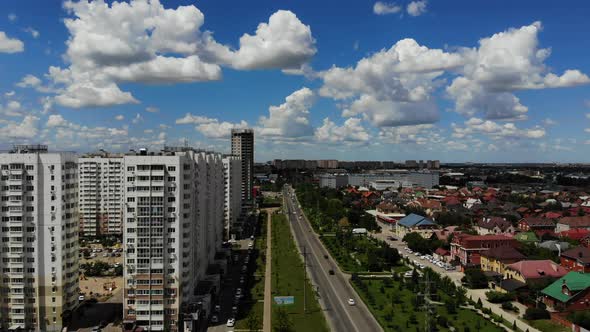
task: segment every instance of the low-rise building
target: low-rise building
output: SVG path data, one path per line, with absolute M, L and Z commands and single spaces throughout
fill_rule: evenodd
M 590 310 L 590 274 L 587 274 L 579 272 L 570 272 L 541 291 L 543 298 L 543 302 L 551 309 L 557 311 L 567 312 L 585 310 Z
M 567 270 L 558 264 L 550 260 L 523 260 L 506 266 L 504 274 L 504 279 L 513 279 L 527 284 L 527 285 L 544 282 L 547 280 L 560 278 L 567 274 Z
M 555 230 L 555 222 L 550 219 L 544 218 L 527 217 L 519 220 L 517 225 L 518 229 L 524 232 L 528 231 L 532 231 L 538 234 L 554 232 Z
M 396 236 L 402 239 L 406 234 L 411 233 L 416 233 L 420 234 L 423 238 L 430 238 L 437 227 L 437 224 L 433 221 L 423 216 L 418 215 L 413 213 L 399 220 L 396 224 L 395 230 Z
M 513 247 L 509 246 L 503 246 L 501 247 L 493 248 L 482 252 L 480 262 L 482 271 L 487 272 L 492 272 L 496 273 L 500 275 L 504 275 L 506 265 L 515 263 L 522 260 L 526 259 L 526 256 L 525 256 Z
M 583 229 L 590 230 L 590 216 L 577 216 L 573 217 L 564 217 L 559 220 L 556 224 L 555 232 L 558 233 L 565 231 L 568 231 L 574 229 Z
M 584 246 L 580 246 L 575 248 L 570 249 L 561 253 L 560 260 L 560 265 L 568 270 L 573 271 L 583 272 L 585 273 L 590 272 L 590 249 Z
M 515 229 L 513 225 L 508 221 L 504 218 L 500 217 L 484 217 L 478 221 L 477 226 L 474 227 L 479 235 L 495 234 L 508 233 L 514 233 Z
M 490 249 L 506 246 L 516 247 L 517 241 L 510 237 L 503 235 L 480 235 L 456 234 L 453 238 L 451 245 L 451 259 L 458 262 L 462 268 L 476 267 L 480 265 L 481 253 Z

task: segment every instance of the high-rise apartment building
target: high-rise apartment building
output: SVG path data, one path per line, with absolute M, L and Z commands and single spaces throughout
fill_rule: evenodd
M 0 330 L 18 329 L 40 331 L 62 331 L 62 315 L 76 306 L 78 299 L 78 226 L 77 207 L 78 201 L 76 156 L 71 153 L 48 153 L 47 146 L 37 145 L 18 145 L 9 153 L 0 153 L 1 195 L 0 210 L 1 223 L 0 278 Z
M 95 156 L 79 157 L 78 162 L 79 184 L 79 207 L 80 233 L 85 236 L 110 235 L 122 234 L 122 207 L 123 193 L 122 189 L 123 181 L 123 160 L 122 156 L 105 156 Z
M 241 232 L 237 223 L 241 213 L 242 207 L 241 185 L 242 181 L 242 164 L 241 160 L 238 156 L 230 155 L 225 155 L 223 158 L 225 193 L 224 213 L 225 219 L 225 224 L 227 239 L 231 238 L 232 234 L 236 234 Z
M 252 129 L 232 129 L 231 134 L 231 154 L 240 157 L 242 162 L 242 196 L 244 201 L 251 201 L 253 196 L 254 150 L 254 133 Z
M 168 148 L 160 154 L 149 154 L 143 149 L 136 155 L 125 155 L 124 160 L 125 198 L 124 221 L 124 244 L 125 252 L 124 275 L 124 320 L 145 328 L 150 331 L 177 331 L 182 319 L 182 310 L 195 301 L 197 284 L 206 277 L 209 265 L 214 262 L 217 251 L 221 248 L 224 222 L 224 172 L 221 154 L 182 148 Z

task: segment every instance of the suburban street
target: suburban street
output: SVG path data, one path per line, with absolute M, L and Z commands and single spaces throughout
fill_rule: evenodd
M 301 252 L 304 247 L 307 254 L 307 271 L 313 285 L 318 288 L 319 300 L 320 304 L 324 310 L 326 317 L 332 331 L 356 331 L 360 332 L 371 331 L 383 331 L 381 327 L 349 283 L 349 276 L 341 272 L 337 264 L 332 258 L 312 229 L 306 217 L 301 210 L 296 200 L 291 196 L 295 194 L 292 188 L 288 186 L 284 195 L 286 202 L 286 207 L 296 242 Z M 356 305 L 350 306 L 347 302 L 349 298 L 355 299 Z M 333 275 L 329 274 L 330 269 L 334 271 Z M 312 294 L 311 289 L 307 294 Z
M 368 233 L 373 237 L 386 242 L 392 247 L 397 249 L 401 255 L 426 266 L 443 276 L 447 276 L 458 286 L 462 286 L 461 279 L 464 275 L 462 272 L 456 271 L 447 271 L 432 263 L 427 260 L 423 260 L 416 256 L 408 253 L 405 250 L 406 244 L 396 237 L 394 232 L 390 231 L 389 228 L 381 223 L 378 223 L 382 231 L 381 233 Z M 511 323 L 516 321 L 517 327 L 524 331 L 528 330 L 530 332 L 540 332 L 540 331 L 519 319 L 518 315 L 512 312 L 503 310 L 499 304 L 489 303 L 485 294 L 490 289 L 467 289 L 467 298 L 471 297 L 475 301 L 481 299 L 483 307 L 491 309 L 493 313 L 500 315 Z M 519 308 L 521 314 L 525 312 L 526 307 L 516 302 L 512 303 Z M 389 235 L 396 239 L 395 241 L 389 240 Z

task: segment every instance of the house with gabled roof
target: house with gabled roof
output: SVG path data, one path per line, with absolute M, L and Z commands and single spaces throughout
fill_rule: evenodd
M 521 261 L 507 265 L 504 274 L 504 279 L 514 279 L 527 284 L 541 283 L 547 280 L 556 279 L 566 275 L 568 271 L 560 265 L 550 260 L 523 260 Z
M 526 259 L 526 256 L 525 256 L 512 246 L 503 246 L 501 247 L 493 248 L 483 251 L 481 254 L 480 265 L 481 263 L 481 270 L 485 272 L 493 272 L 502 275 L 504 274 L 506 265 L 514 263 Z
M 576 216 L 574 217 L 564 217 L 558 220 L 555 232 L 557 233 L 574 229 L 585 229 L 590 230 L 590 216 Z
M 581 246 L 564 251 L 561 253 L 560 260 L 560 265 L 568 270 L 573 271 L 583 272 L 587 273 L 590 272 L 590 248 Z
M 495 234 L 508 233 L 514 233 L 515 229 L 509 221 L 504 218 L 500 217 L 485 217 L 480 219 L 475 227 L 474 227 L 479 235 Z
M 587 274 L 579 272 L 569 272 L 564 276 L 557 280 L 541 291 L 543 295 L 543 301 L 551 310 L 562 312 L 568 312 L 584 310 L 590 310 L 590 274 Z
M 553 232 L 555 229 L 555 222 L 550 219 L 546 218 L 538 217 L 526 217 L 519 220 L 517 225 L 518 229 L 524 232 L 529 231 L 534 231 L 537 235 L 537 231 Z
M 418 233 L 425 238 L 429 238 L 432 236 L 434 229 L 438 228 L 438 225 L 433 221 L 423 216 L 418 215 L 413 213 L 401 219 L 396 223 L 395 230 L 396 236 L 403 239 L 404 236 L 409 233 Z

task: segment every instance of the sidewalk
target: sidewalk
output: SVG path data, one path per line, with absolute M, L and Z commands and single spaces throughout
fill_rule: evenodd
M 271 265 L 272 260 L 271 251 L 271 245 L 272 241 L 271 226 L 272 215 L 275 209 L 267 209 L 266 211 L 268 216 L 267 225 L 267 238 L 266 257 L 265 280 L 264 307 L 263 322 L 263 332 L 272 332 L 271 314 L 272 316 L 272 287 L 271 276 L 272 278 Z

